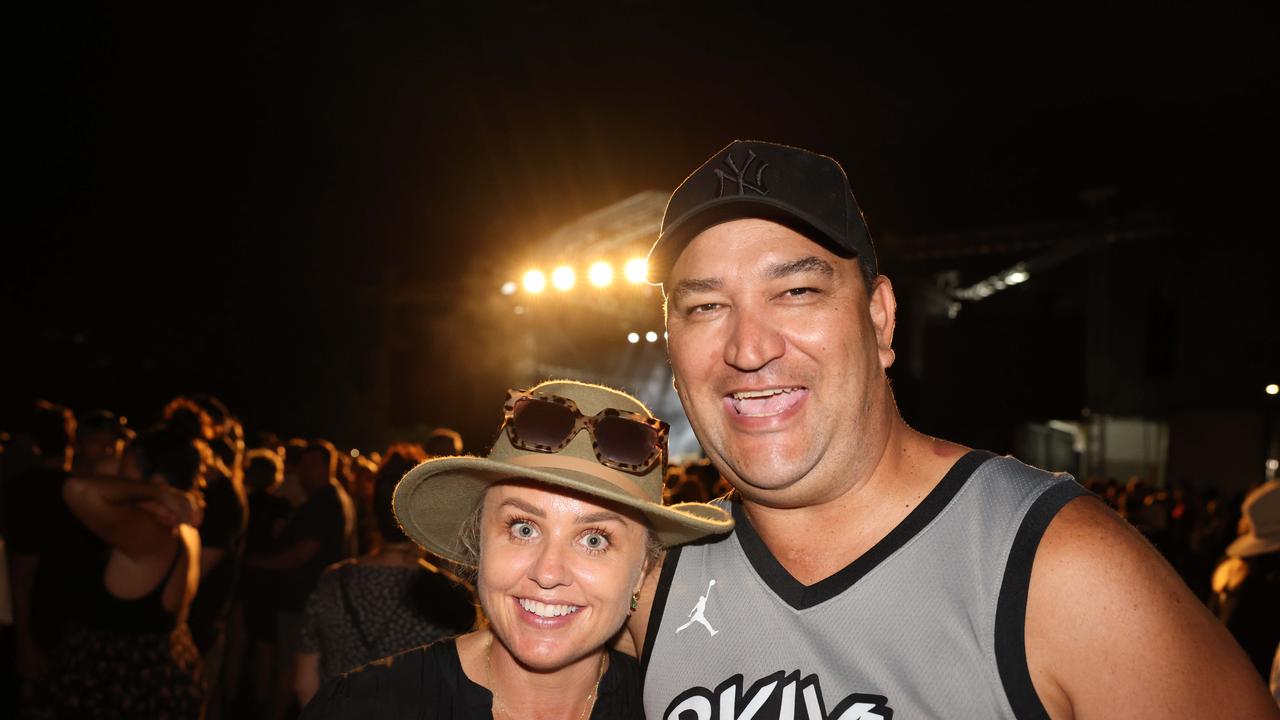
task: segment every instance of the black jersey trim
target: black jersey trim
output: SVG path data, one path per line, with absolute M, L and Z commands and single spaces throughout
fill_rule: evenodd
M 673 547 L 668 550 L 665 556 L 659 577 L 645 634 L 644 645 L 641 649 L 640 672 L 642 684 L 647 675 L 647 669 L 649 662 L 662 620 L 668 597 L 682 549 L 681 547 Z
M 1039 544 L 1050 522 L 1069 501 L 1088 493 L 1075 481 L 1065 480 L 1047 489 L 1033 503 L 1024 517 L 1014 539 L 1004 572 L 997 605 L 994 645 L 997 667 L 1005 692 L 1016 717 L 1022 720 L 1049 720 L 1049 716 L 1033 686 L 1026 658 L 1025 639 L 1025 617 L 1032 567 Z
M 755 571 L 774 593 L 794 609 L 801 610 L 815 606 L 840 595 L 913 538 L 941 513 L 980 465 L 996 455 L 988 451 L 972 450 L 960 458 L 933 489 L 907 517 L 863 555 L 832 575 L 809 586 L 800 583 L 779 563 L 753 528 L 740 502 L 732 502 L 732 512 L 736 523 L 735 532 L 746 556 Z

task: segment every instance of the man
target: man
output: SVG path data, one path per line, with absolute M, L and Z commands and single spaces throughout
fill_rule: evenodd
M 287 522 L 278 543 L 281 549 L 274 553 L 250 558 L 246 563 L 250 569 L 278 572 L 277 596 L 277 660 L 281 676 L 270 717 L 281 718 L 287 714 L 292 692 L 304 605 L 326 566 L 355 555 L 354 540 L 355 515 L 352 501 L 336 480 L 337 452 L 330 442 L 314 439 L 300 450 L 297 469 L 300 486 L 307 496 Z
M 35 464 L 14 477 L 5 479 L 5 517 L 9 546 L 12 551 L 11 581 L 13 596 L 18 672 L 27 685 L 27 692 L 38 690 L 48 670 L 45 651 L 56 644 L 71 603 L 76 601 L 66 590 L 67 567 L 82 565 L 85 556 L 101 547 L 101 543 L 72 516 L 61 499 L 62 488 L 69 476 L 77 430 L 76 418 L 67 407 L 37 400 L 30 424 L 29 435 L 38 454 Z
M 673 193 L 649 267 L 666 292 L 670 360 L 678 394 L 705 452 L 736 489 L 734 532 L 722 540 L 670 552 L 629 627 L 645 667 L 645 711 L 654 720 L 710 720 L 714 718 L 951 718 L 1276 717 L 1276 709 L 1237 645 L 1140 536 L 1068 478 L 919 434 L 900 418 L 885 372 L 892 362 L 896 302 L 890 280 L 878 274 L 873 245 L 842 168 L 834 160 L 804 150 L 757 142 L 735 142 L 708 160 Z
M 1226 549 L 1226 555 L 1213 574 L 1210 608 L 1240 644 L 1261 676 L 1268 678 L 1280 639 L 1280 480 L 1271 480 L 1249 492 L 1243 503 L 1239 536 Z

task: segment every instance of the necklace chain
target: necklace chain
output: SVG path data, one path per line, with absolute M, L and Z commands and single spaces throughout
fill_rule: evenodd
M 485 667 L 486 679 L 493 698 L 492 710 L 496 719 L 499 711 L 508 718 L 513 717 L 504 704 L 499 699 L 493 679 L 491 669 L 491 653 L 493 642 L 493 635 L 491 630 L 485 649 Z M 607 650 L 602 653 L 596 680 L 592 689 L 587 696 L 586 705 L 576 720 L 584 720 L 593 709 L 598 695 L 599 686 L 606 669 Z

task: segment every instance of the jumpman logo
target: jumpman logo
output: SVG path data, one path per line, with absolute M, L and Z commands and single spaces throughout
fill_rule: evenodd
M 677 628 L 675 632 L 678 633 L 696 622 L 705 627 L 713 637 L 718 631 L 711 626 L 705 617 L 706 604 L 708 599 L 711 588 L 715 585 L 715 580 L 711 578 L 706 594 L 702 595 L 694 607 L 689 614 L 689 621 Z

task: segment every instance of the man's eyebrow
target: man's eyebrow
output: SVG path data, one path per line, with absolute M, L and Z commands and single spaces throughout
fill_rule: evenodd
M 723 288 L 723 282 L 717 278 L 692 278 L 679 281 L 671 292 L 670 297 L 675 300 L 678 301 L 691 294 L 699 292 L 709 292 L 719 290 Z
M 831 264 L 816 256 L 808 256 L 798 259 L 770 266 L 766 272 L 766 278 L 773 280 L 782 279 L 792 275 L 804 273 L 815 272 L 829 278 L 834 277 L 835 271 Z

